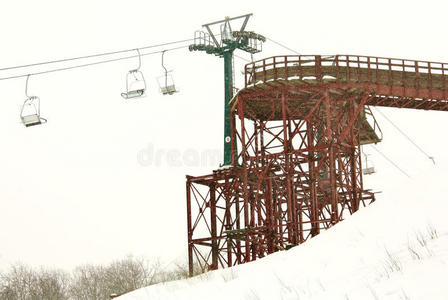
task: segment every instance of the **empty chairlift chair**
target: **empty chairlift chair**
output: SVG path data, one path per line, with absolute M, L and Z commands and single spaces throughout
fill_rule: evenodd
M 179 92 L 178 91 L 175 86 L 174 82 L 171 75 L 169 74 L 170 70 L 169 72 L 164 65 L 164 55 L 165 51 L 162 51 L 162 66 L 164 70 L 164 75 L 159 77 L 158 80 L 160 91 L 163 95 L 171 95 L 177 92 Z
M 375 167 L 373 165 L 371 161 L 370 163 L 370 167 L 369 164 L 368 155 L 364 154 L 365 158 L 365 166 L 362 170 L 363 175 L 370 175 L 376 173 Z
M 46 123 L 46 119 L 42 118 L 40 115 L 40 100 L 39 98 L 35 96 L 30 96 L 32 97 L 27 98 L 24 103 L 22 107 L 21 114 L 21 120 L 23 124 L 27 127 L 33 126 L 35 125 L 39 125 L 43 123 Z
M 25 92 L 27 98 L 22 105 L 20 117 L 22 122 L 25 127 L 28 127 L 42 124 L 47 122 L 47 120 L 41 117 L 40 112 L 40 101 L 39 97 L 35 96 L 29 96 L 27 91 L 28 85 L 29 75 L 27 76 Z
M 138 68 L 134 70 L 130 70 L 127 74 L 126 79 L 126 92 L 121 93 L 121 95 L 124 99 L 128 99 L 141 97 L 145 95 L 146 87 L 146 82 L 143 74 L 140 70 L 141 64 L 141 57 L 140 52 L 137 48 L 136 50 L 138 53 L 139 60 L 139 64 Z

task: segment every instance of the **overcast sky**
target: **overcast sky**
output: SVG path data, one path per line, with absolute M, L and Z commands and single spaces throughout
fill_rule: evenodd
M 221 161 L 213 162 L 213 155 L 222 156 L 223 60 L 214 56 L 182 49 L 165 53 L 165 63 L 181 92 L 170 97 L 159 94 L 156 78 L 163 74 L 160 54 L 143 56 L 142 67 L 149 89 L 146 99 L 125 101 L 119 95 L 125 88 L 126 71 L 137 68 L 137 59 L 30 77 L 29 94 L 41 97 L 41 114 L 49 120 L 45 125 L 27 128 L 20 124 L 20 108 L 24 100 L 25 78 L 0 81 L 0 135 L 2 143 L 0 152 L 0 270 L 16 260 L 33 265 L 55 266 L 68 269 L 83 263 L 103 263 L 131 254 L 161 259 L 167 263 L 175 259 L 186 259 L 186 224 L 185 175 L 206 175 L 216 168 Z M 0 10 L 0 25 L 2 29 L 2 45 L 0 49 L 0 68 L 44 61 L 147 46 L 191 38 L 201 24 L 253 12 L 247 28 L 305 54 L 354 54 L 448 62 L 447 43 L 443 33 L 446 26 L 446 10 L 439 1 L 424 1 L 418 5 L 403 1 L 358 1 L 154 1 L 28 1 L 5 1 Z M 430 176 L 435 167 L 448 170 L 446 148 L 448 113 L 384 109 L 384 113 L 427 153 L 435 157 L 436 167 L 379 114 L 377 118 L 384 133 L 384 141 L 376 147 L 411 176 L 425 172 Z M 413 188 L 402 184 L 406 177 L 368 146 L 366 151 L 379 173 L 365 179 L 365 187 L 384 192 L 377 197 L 386 202 L 389 191 L 403 191 L 403 195 L 411 193 Z M 256 59 L 274 55 L 294 54 L 268 41 Z M 236 82 L 241 83 L 244 60 L 235 57 Z M 52 65 L 36 69 L 0 72 L 0 77 L 49 69 Z M 250 59 L 248 53 L 236 52 L 241 58 Z M 156 47 L 146 52 L 165 49 Z

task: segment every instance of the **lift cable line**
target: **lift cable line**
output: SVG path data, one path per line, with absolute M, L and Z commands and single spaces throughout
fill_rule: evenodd
M 69 70 L 79 68 L 91 66 L 123 60 L 135 58 L 139 57 L 139 55 L 131 55 L 133 56 L 129 56 L 112 59 L 89 63 L 66 67 L 54 69 L 32 73 L 23 74 L 6 77 L 0 78 L 0 82 L 2 80 L 6 80 L 20 78 L 33 75 L 33 76 L 56 72 Z M 144 56 L 158 54 L 163 52 L 164 51 L 172 51 L 185 48 L 188 48 L 188 46 L 182 46 L 180 47 L 172 48 L 159 51 L 152 52 L 141 54 L 140 56 Z M 131 50 L 135 52 L 136 49 Z
M 429 155 L 419 146 L 405 133 L 391 120 L 380 110 L 376 108 L 375 107 L 375 111 L 378 112 L 391 124 L 410 142 L 423 154 L 435 164 L 435 160 L 434 157 Z
M 266 39 L 286 49 L 298 55 L 300 55 L 300 53 L 286 46 L 281 43 L 275 41 L 268 37 Z
M 375 147 L 372 143 L 370 146 L 384 158 L 390 163 L 403 174 L 409 178 L 411 178 L 412 177 L 408 174 L 402 169 L 392 160 L 389 158 Z
M 233 56 L 239 58 L 239 59 L 244 61 L 248 63 L 253 62 L 253 60 L 250 60 L 238 55 L 234 54 L 233 55 Z M 254 54 L 251 54 L 251 58 L 253 55 Z
M 48 61 L 23 65 L 0 68 L 0 72 L 40 66 L 61 63 L 98 57 L 107 56 L 136 51 L 136 47 L 132 49 L 128 49 L 94 54 L 69 58 Z M 133 55 L 135 56 L 130 56 L 113 59 L 110 59 L 96 62 L 77 65 L 63 68 L 51 69 L 47 71 L 36 72 L 4 77 L 0 77 L 0 81 L 25 77 L 29 75 L 33 75 L 34 76 L 49 73 L 68 70 L 78 68 L 96 65 L 106 63 L 135 58 L 139 55 Z M 195 39 L 185 39 L 183 40 L 164 43 L 137 48 L 138 50 L 142 50 L 170 45 L 192 41 Z M 187 48 L 188 46 L 179 47 L 143 54 L 140 55 L 143 56 L 161 53 L 164 51 L 170 51 L 177 50 L 183 48 Z M 243 57 L 237 55 L 233 55 L 236 57 L 246 62 L 251 62 L 251 61 Z M 218 36 L 221 34 L 217 34 Z
M 9 67 L 1 68 L 0 67 L 0 71 L 12 70 L 16 69 L 32 67 L 44 65 L 51 64 L 66 62 L 85 59 L 93 58 L 98 57 L 107 56 L 135 51 L 136 47 L 131 49 L 121 50 L 109 52 L 94 54 L 83 56 L 62 59 L 42 62 Z M 194 39 L 186 39 L 182 40 L 153 45 L 138 48 L 139 50 L 143 50 L 175 44 L 181 43 L 188 42 L 192 41 Z

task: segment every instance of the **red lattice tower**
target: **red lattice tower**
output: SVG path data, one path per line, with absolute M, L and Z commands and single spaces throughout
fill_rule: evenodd
M 380 142 L 377 124 L 366 105 L 372 105 L 420 109 L 447 110 L 445 64 L 369 57 L 339 55 L 330 57 L 314 56 L 289 56 L 273 57 L 245 65 L 245 87 L 231 100 L 232 149 L 242 149 L 237 153 L 233 153 L 232 167 L 215 171 L 209 175 L 197 177 L 187 176 L 187 205 L 189 265 L 191 274 L 196 263 L 204 270 L 231 266 L 255 260 L 269 254 L 302 243 L 342 220 L 346 214 L 351 214 L 375 200 L 374 194 L 363 187 L 360 145 Z

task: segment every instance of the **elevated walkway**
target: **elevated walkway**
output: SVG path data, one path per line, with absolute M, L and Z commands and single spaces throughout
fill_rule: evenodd
M 328 85 L 336 94 L 340 89 L 367 92 L 375 96 L 366 105 L 432 110 L 448 111 L 448 63 L 443 63 L 363 56 L 342 55 L 326 56 L 314 55 L 296 56 L 278 56 L 268 58 L 247 64 L 245 68 L 245 88 L 240 91 L 241 95 L 248 94 L 257 95 L 257 99 L 261 100 L 265 96 L 269 96 L 269 91 L 277 91 L 280 86 L 287 87 L 298 95 L 306 96 L 306 91 L 317 85 Z

